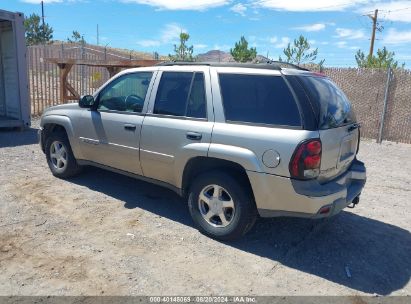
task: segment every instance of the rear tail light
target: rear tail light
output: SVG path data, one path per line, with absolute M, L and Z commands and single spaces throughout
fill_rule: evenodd
M 303 179 L 312 179 L 318 177 L 320 172 L 321 159 L 321 155 L 322 147 L 320 139 L 310 139 L 299 144 L 294 153 L 289 165 L 289 170 L 292 178 Z

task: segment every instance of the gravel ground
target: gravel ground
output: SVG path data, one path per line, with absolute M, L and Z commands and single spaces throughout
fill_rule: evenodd
M 219 242 L 203 236 L 194 228 L 185 203 L 173 193 L 163 188 L 99 169 L 89 168 L 80 176 L 67 181 L 54 178 L 49 171 L 44 156 L 36 142 L 36 128 L 22 132 L 0 130 L 0 295 L 271 295 L 353 295 L 376 294 L 411 295 L 410 275 L 411 271 L 411 203 L 411 145 L 388 143 L 379 145 L 367 140 L 362 142 L 359 158 L 367 163 L 368 181 L 357 208 L 344 210 L 340 215 L 325 221 L 286 218 L 260 219 L 252 231 L 239 241 L 227 243 Z

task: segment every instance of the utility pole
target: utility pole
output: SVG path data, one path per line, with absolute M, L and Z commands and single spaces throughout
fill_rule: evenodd
M 41 1 L 42 18 L 43 33 L 44 31 L 45 22 L 44 11 L 44 1 Z
M 370 44 L 370 48 L 369 57 L 371 58 L 373 54 L 375 38 L 375 36 L 377 28 L 378 10 L 377 8 L 374 13 L 374 16 L 370 15 L 367 16 L 370 17 L 373 23 L 372 32 L 371 40 Z
M 99 26 L 97 23 L 97 45 L 99 45 Z
M 45 20 L 44 13 L 44 1 L 41 1 L 42 18 L 42 28 L 43 36 L 42 41 L 44 46 L 46 42 L 45 39 L 45 22 L 44 18 Z

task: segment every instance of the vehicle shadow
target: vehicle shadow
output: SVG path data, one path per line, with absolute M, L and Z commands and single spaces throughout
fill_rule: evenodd
M 402 288 L 409 282 L 411 274 L 411 235 L 409 231 L 393 225 L 347 212 L 342 213 L 330 219 L 317 221 L 307 219 L 287 218 L 259 219 L 253 229 L 241 239 L 234 242 L 225 242 L 226 245 L 263 257 L 270 259 L 276 263 L 302 271 L 365 293 L 387 295 Z M 173 192 L 167 189 L 131 178 L 95 168 L 87 168 L 82 175 L 70 181 L 103 193 L 116 199 L 123 201 L 126 209 L 140 208 L 169 219 L 189 226 L 193 226 L 186 203 Z M 268 275 L 275 276 L 276 265 Z
M 191 219 L 187 206 L 177 194 L 171 190 L 146 182 L 142 181 L 126 176 L 101 169 L 92 167 L 85 167 L 85 170 L 78 176 L 68 181 L 87 187 L 92 190 L 100 192 L 124 202 L 124 207 L 128 209 L 140 208 L 163 217 L 179 222 L 188 226 L 194 225 Z
M 0 148 L 11 147 L 34 144 L 38 142 L 37 133 L 38 129 L 32 128 L 27 128 L 22 131 L 17 128 L 0 128 Z

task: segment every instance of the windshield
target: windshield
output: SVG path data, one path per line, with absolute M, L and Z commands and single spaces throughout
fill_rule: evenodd
M 301 77 L 302 82 L 306 88 L 308 93 L 313 101 L 318 103 L 319 111 L 319 125 L 320 129 L 326 129 L 339 127 L 356 121 L 355 115 L 350 102 L 344 93 L 329 79 L 325 77 L 315 77 L 309 76 L 307 77 Z

